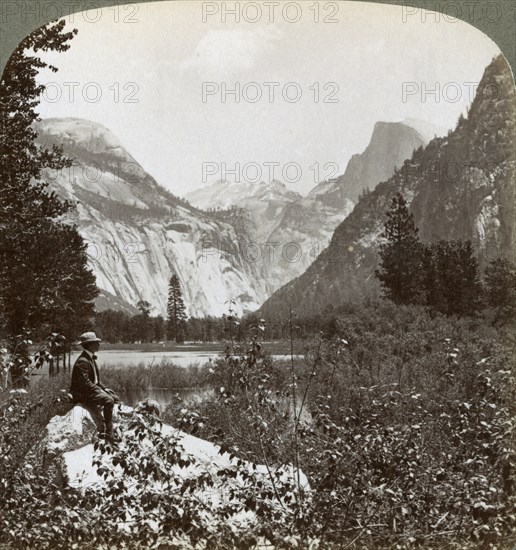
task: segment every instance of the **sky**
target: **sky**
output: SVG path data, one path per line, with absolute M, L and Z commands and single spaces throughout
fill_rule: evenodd
M 343 173 L 351 155 L 365 150 L 377 121 L 400 121 L 406 118 L 418 118 L 446 129 L 453 128 L 460 114 L 465 112 L 486 66 L 500 50 L 493 41 L 468 23 L 423 10 L 371 3 L 345 2 L 299 2 L 229 2 L 223 3 L 164 1 L 76 13 L 68 17 L 67 27 L 79 29 L 67 52 L 43 54 L 60 69 L 57 73 L 42 71 L 38 80 L 48 86 L 39 108 L 42 117 L 80 117 L 103 124 L 115 134 L 127 150 L 160 184 L 180 196 L 219 179 L 249 181 L 278 179 L 299 193 L 306 193 L 320 181 Z

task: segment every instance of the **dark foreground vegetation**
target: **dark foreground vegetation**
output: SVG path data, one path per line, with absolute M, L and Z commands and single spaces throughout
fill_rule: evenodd
M 176 492 L 148 493 L 149 476 L 170 483 L 174 476 L 172 466 L 185 459 L 171 441 L 161 441 L 155 431 L 155 419 L 143 415 L 134 420 L 139 430 L 155 440 L 155 451 L 150 456 L 137 444 L 122 452 L 105 453 L 114 465 L 134 461 L 146 465 L 138 472 L 126 470 L 141 483 L 129 491 L 122 484 L 108 491 L 82 494 L 56 485 L 54 480 L 26 454 L 43 434 L 44 421 L 59 407 L 47 384 L 62 387 L 63 381 L 54 379 L 23 394 L 2 396 L 0 444 L 1 462 L 0 542 L 7 547 L 70 548 L 180 548 L 182 543 L 201 548 L 251 548 L 268 541 L 278 548 L 513 548 L 516 541 L 514 446 L 515 395 L 513 330 L 485 323 L 483 319 L 446 317 L 418 306 L 398 306 L 388 303 L 360 309 L 326 320 L 320 336 L 310 342 L 305 360 L 272 361 L 257 339 L 240 349 L 235 345 L 206 370 L 180 374 L 178 369 L 170 371 L 171 387 L 190 386 L 196 380 L 214 390 L 198 404 L 171 403 L 164 414 L 163 421 L 217 443 L 237 457 L 272 467 L 290 464 L 300 467 L 309 479 L 311 490 L 304 491 L 295 475 L 287 481 L 272 477 L 274 490 L 264 487 L 249 473 L 236 501 L 223 507 L 207 522 L 203 520 L 203 503 L 195 499 L 186 483 Z M 242 509 L 251 510 L 260 520 L 255 528 L 236 532 L 228 528 L 228 519 Z M 135 513 L 126 533 L 116 528 L 129 508 Z M 122 391 L 124 371 L 133 379 L 130 369 L 118 371 L 111 384 Z M 215 479 L 200 475 L 192 484 L 209 488 Z M 238 467 L 218 472 L 219 478 L 238 476 Z M 288 514 L 278 503 L 291 499 Z M 156 528 L 149 528 L 149 516 L 156 520 Z

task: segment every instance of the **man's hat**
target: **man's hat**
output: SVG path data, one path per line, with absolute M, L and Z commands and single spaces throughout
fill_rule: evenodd
M 96 342 L 101 342 L 101 339 L 96 336 L 95 332 L 84 332 L 79 338 L 79 343 L 82 345 L 89 343 Z

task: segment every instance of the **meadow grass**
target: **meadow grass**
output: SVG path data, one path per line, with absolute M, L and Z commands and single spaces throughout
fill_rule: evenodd
M 156 365 L 147 365 L 143 363 L 129 366 L 122 363 L 103 367 L 101 371 L 101 378 L 104 385 L 123 395 L 132 395 L 143 392 L 149 389 L 181 390 L 207 387 L 208 383 L 207 374 L 207 368 L 198 364 L 192 364 L 186 367 L 179 366 L 165 359 Z

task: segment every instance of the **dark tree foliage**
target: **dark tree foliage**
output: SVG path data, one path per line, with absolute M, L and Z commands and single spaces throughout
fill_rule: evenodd
M 452 241 L 443 240 L 427 245 L 419 241 L 418 230 L 415 226 L 413 216 L 408 210 L 402 195 L 398 193 L 393 199 L 383 235 L 387 242 L 380 246 L 380 269 L 376 271 L 376 275 L 383 285 L 385 296 L 397 304 L 423 304 L 448 315 L 474 315 L 482 309 L 483 291 L 477 260 L 474 255 L 471 242 L 458 240 Z
M 152 307 L 150 303 L 144 300 L 140 300 L 137 304 L 138 309 L 140 310 L 141 314 L 147 318 L 149 318 Z
M 153 341 L 159 342 L 165 340 L 165 322 L 164 318 L 160 315 L 156 317 L 151 319 L 152 325 L 152 337 Z
M 97 313 L 95 319 L 95 330 L 101 336 L 104 341 L 112 343 L 124 342 L 124 343 L 147 342 L 160 342 L 164 340 L 165 334 L 166 323 L 161 315 L 154 317 L 150 315 L 151 307 L 148 302 L 140 301 L 139 306 L 141 313 L 134 315 L 125 312 L 108 309 Z
M 39 180 L 43 168 L 61 168 L 68 164 L 56 146 L 50 151 L 35 144 L 37 133 L 32 125 L 40 119 L 35 110 L 45 86 L 37 84 L 36 77 L 40 69 L 48 68 L 57 73 L 57 68 L 48 64 L 35 55 L 39 51 L 55 51 L 62 52 L 70 49 L 67 43 L 78 31 L 63 33 L 64 20 L 46 25 L 34 31 L 21 42 L 8 60 L 0 82 L 0 115 L 1 119 L 0 152 L 2 175 L 2 206 L 14 217 L 31 216 L 31 207 L 35 204 L 39 204 L 43 213 L 52 218 L 65 212 L 68 205 L 58 200 L 55 195 L 47 192 L 47 185 L 44 181 L 36 183 L 31 180 Z
M 168 317 L 167 322 L 167 334 L 169 339 L 174 339 L 178 342 L 184 341 L 184 326 L 187 319 L 179 279 L 175 274 L 171 276 L 169 287 L 169 291 L 167 307 L 167 313 Z
M 34 300 L 38 300 L 39 308 L 34 308 L 30 321 L 33 326 L 42 327 L 45 334 L 50 330 L 64 335 L 69 343 L 80 333 L 91 327 L 91 319 L 94 314 L 94 305 L 93 300 L 98 294 L 94 275 L 87 267 L 87 246 L 76 229 L 65 224 L 48 222 L 48 229 L 43 236 L 39 250 L 34 249 L 33 257 L 37 258 L 37 269 L 41 274 L 41 281 L 34 294 Z
M 136 339 L 142 342 L 148 342 L 152 340 L 154 331 L 153 322 L 151 319 L 150 314 L 152 307 L 148 301 L 140 300 L 137 305 L 140 312 L 141 313 L 134 318 L 136 333 Z
M 113 343 L 124 342 L 129 342 L 128 335 L 128 322 L 130 318 L 129 314 L 125 312 L 108 309 L 97 313 L 95 319 L 95 330 L 101 337 L 104 341 Z
M 415 226 L 413 214 L 409 212 L 406 202 L 402 195 L 398 193 L 393 197 L 390 209 L 387 213 L 387 218 L 384 231 L 382 235 L 387 241 L 380 246 L 380 268 L 375 272 L 384 289 L 385 296 L 397 304 L 406 304 L 415 302 L 418 294 L 418 277 L 421 267 L 422 247 L 418 234 L 418 230 Z
M 485 269 L 486 293 L 487 304 L 491 307 L 497 310 L 497 320 L 514 319 L 516 312 L 516 266 L 509 261 L 505 259 L 498 258 L 490 262 L 489 266 Z
M 448 241 L 442 240 L 425 247 L 425 255 L 424 268 L 422 272 L 423 288 L 426 304 L 443 313 L 450 315 L 454 314 L 459 316 L 474 315 L 482 308 L 482 288 L 477 260 L 474 255 L 472 246 L 470 241 Z
M 40 330 L 44 327 L 75 329 L 74 322 L 85 328 L 94 311 L 93 301 L 98 292 L 93 274 L 88 268 L 84 244 L 76 229 L 63 224 L 58 218 L 73 208 L 70 203 L 61 201 L 54 192 L 50 192 L 42 174 L 44 169 L 61 169 L 71 163 L 56 146 L 50 150 L 36 144 L 37 134 L 33 124 L 40 119 L 35 111 L 45 87 L 36 83 L 37 72 L 47 67 L 56 72 L 57 68 L 49 65 L 36 55 L 40 51 L 66 51 L 76 31 L 63 32 L 65 21 L 51 23 L 34 31 L 20 43 L 9 59 L 0 82 L 0 163 L 1 175 L 0 198 L 0 305 L 3 312 L 0 329 L 8 338 L 18 334 L 24 327 Z

